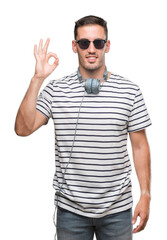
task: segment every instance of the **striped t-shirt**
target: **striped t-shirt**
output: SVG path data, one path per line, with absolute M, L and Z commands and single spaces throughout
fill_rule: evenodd
M 53 119 L 55 131 L 55 159 L 56 169 L 53 181 L 53 186 L 56 190 L 55 197 L 55 204 L 65 209 L 80 215 L 96 218 L 123 211 L 132 207 L 132 198 L 130 174 L 131 174 L 131 165 L 127 150 L 127 142 L 128 132 L 134 132 L 148 127 L 151 123 L 144 101 L 142 94 L 138 86 L 130 81 L 118 75 L 112 74 L 108 80 L 104 82 L 98 95 L 85 93 L 84 99 L 84 87 L 80 82 L 78 78 L 77 72 L 74 73 L 58 80 L 51 81 L 40 94 L 37 101 L 37 109 L 47 117 Z M 76 125 L 78 117 L 79 107 L 80 111 L 73 150 L 72 148 Z

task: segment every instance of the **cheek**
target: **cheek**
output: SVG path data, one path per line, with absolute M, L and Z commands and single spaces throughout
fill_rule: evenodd
M 77 50 L 78 56 L 79 59 L 83 61 L 85 58 L 85 54 L 83 50 L 82 52 L 79 50 Z
M 81 55 L 78 54 L 78 58 L 79 62 L 81 65 L 85 65 L 86 63 L 86 62 L 85 58 Z
M 102 59 L 104 59 L 105 55 L 105 49 L 102 50 L 97 53 L 99 58 Z

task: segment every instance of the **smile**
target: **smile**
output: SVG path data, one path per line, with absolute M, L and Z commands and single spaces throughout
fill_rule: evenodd
M 95 62 L 97 58 L 98 57 L 93 56 L 90 56 L 86 57 L 89 63 L 90 62 Z

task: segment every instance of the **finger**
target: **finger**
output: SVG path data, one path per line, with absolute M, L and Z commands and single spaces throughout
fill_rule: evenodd
M 55 58 L 55 60 L 52 65 L 51 65 L 53 69 L 55 69 L 59 63 L 59 59 L 57 58 Z
M 141 222 L 140 223 L 133 231 L 133 233 L 136 233 L 142 231 L 144 228 L 144 224 L 145 223 Z
M 40 39 L 38 51 L 38 54 L 42 54 L 42 49 L 43 43 L 43 39 Z
M 141 217 L 139 225 L 133 230 L 133 233 L 136 233 L 141 231 L 145 228 L 147 221 L 147 219 L 142 219 Z
M 51 64 L 52 70 L 53 71 L 54 71 L 56 67 L 57 67 L 59 63 L 59 59 L 56 59 L 52 65 Z
M 36 59 L 37 57 L 37 45 L 35 43 L 34 48 L 34 55 Z
M 136 211 L 135 210 L 134 215 L 132 219 L 132 224 L 134 225 L 136 223 L 138 215 L 138 212 Z
M 57 58 L 55 58 L 55 60 L 51 66 L 50 64 L 50 66 L 52 70 L 53 72 L 58 65 L 59 65 L 59 59 Z
M 46 57 L 47 61 L 48 62 L 51 57 L 55 58 L 56 61 L 58 58 L 56 54 L 54 53 L 49 52 Z
M 46 55 L 48 47 L 50 41 L 49 37 L 46 41 L 46 42 L 43 49 L 43 53 L 45 53 Z

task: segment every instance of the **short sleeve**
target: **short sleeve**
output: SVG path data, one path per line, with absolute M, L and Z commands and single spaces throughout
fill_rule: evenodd
M 132 109 L 130 115 L 128 119 L 128 132 L 135 132 L 144 129 L 152 124 L 146 107 L 144 99 L 142 93 L 140 89 L 138 89 L 134 100 Z
M 53 90 L 53 82 L 50 82 L 43 90 L 39 95 L 37 99 L 36 109 L 46 116 L 49 119 L 52 115 L 51 107 L 52 107 Z

